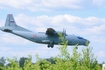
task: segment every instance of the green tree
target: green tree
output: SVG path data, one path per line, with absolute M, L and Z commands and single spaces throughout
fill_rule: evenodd
M 23 68 L 25 61 L 29 58 L 21 57 L 19 61 L 20 68 L 21 66 Z
M 22 69 L 19 65 L 18 61 L 16 57 L 15 57 L 12 59 L 7 58 L 7 60 L 9 63 L 10 64 L 5 67 L 4 66 L 4 70 L 22 70 Z
M 3 57 L 1 57 L 0 60 L 0 66 L 4 66 L 6 62 L 6 59 Z
M 49 57 L 51 58 L 44 59 L 50 62 L 51 64 L 55 64 L 56 61 L 55 61 L 53 57 Z
M 58 48 L 60 52 L 59 55 L 50 59 L 43 59 L 38 57 L 40 56 L 36 55 L 36 62 L 34 65 L 32 62 L 32 56 L 29 55 L 28 59 L 26 59 L 24 65 L 23 64 L 23 69 L 22 69 L 19 65 L 19 61 L 18 63 L 16 59 L 8 59 L 9 63 L 10 61 L 11 66 L 4 67 L 5 69 L 3 70 L 21 70 L 25 69 L 23 70 L 101 70 L 101 67 L 98 63 L 96 58 L 92 52 L 92 48 L 88 46 L 83 48 L 80 53 L 77 48 L 79 46 L 77 45 L 72 49 L 72 53 L 70 55 L 67 45 L 68 42 L 65 40 L 65 36 L 61 34 L 60 37 L 60 38 L 62 41 L 62 42 Z M 54 64 L 53 62 L 54 59 Z

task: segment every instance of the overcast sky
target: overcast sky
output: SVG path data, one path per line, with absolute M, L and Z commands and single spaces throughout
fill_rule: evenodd
M 81 36 L 87 39 L 91 42 L 89 46 L 93 47 L 93 54 L 94 52 L 95 56 L 98 56 L 98 62 L 101 63 L 104 61 L 105 61 L 105 12 L 105 0 L 0 0 L 0 27 L 3 26 L 4 26 L 7 14 L 13 14 L 16 22 L 17 24 L 30 30 L 34 32 L 45 32 L 47 28 L 51 27 L 58 31 L 62 31 L 64 27 L 66 30 L 67 34 L 73 34 L 79 36 Z M 47 48 L 47 45 L 39 44 L 34 43 L 27 40 L 11 34 L 0 31 L 0 57 L 3 57 L 1 56 L 12 58 L 13 56 L 22 57 L 27 57 L 30 53 L 34 58 L 35 54 L 37 54 L 43 58 L 48 58 L 56 56 L 59 52 L 56 45 L 52 50 L 51 48 Z M 68 46 L 68 49 L 71 50 L 73 46 Z M 83 48 L 85 46 L 79 46 L 79 50 Z

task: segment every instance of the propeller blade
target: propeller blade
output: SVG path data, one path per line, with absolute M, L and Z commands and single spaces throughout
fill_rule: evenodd
M 66 31 L 63 27 L 63 33 L 66 37 Z

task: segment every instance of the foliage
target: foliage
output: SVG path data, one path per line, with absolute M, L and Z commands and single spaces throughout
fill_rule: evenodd
M 25 61 L 26 60 L 29 58 L 21 57 L 19 61 L 20 68 L 21 66 L 23 68 Z
M 0 59 L 0 66 L 5 66 L 3 65 L 7 62 L 5 62 L 5 59 L 6 58 L 2 57 Z
M 22 68 L 20 67 L 16 57 L 13 58 L 15 59 L 11 59 L 7 58 L 7 61 L 11 63 L 3 69 L 6 70 L 22 70 Z
M 40 56 L 36 55 L 36 61 L 35 65 L 33 62 L 32 64 L 32 57 L 30 54 L 28 58 L 21 58 L 19 62 L 18 62 L 16 58 L 12 59 L 7 58 L 9 59 L 6 60 L 10 62 L 10 65 L 2 67 L 0 67 L 0 70 L 101 70 L 101 67 L 98 63 L 96 59 L 97 58 L 93 56 L 95 55 L 92 53 L 92 48 L 87 46 L 88 47 L 84 47 L 81 52 L 82 53 L 78 52 L 77 46 L 78 48 L 77 44 L 72 50 L 73 52 L 70 54 L 67 47 L 67 43 L 69 43 L 65 40 L 65 36 L 62 36 L 61 34 L 60 38 L 62 41 L 62 42 L 59 48 L 58 48 L 60 52 L 60 54 L 58 56 L 50 58 L 51 59 L 43 59 L 38 57 Z M 21 66 L 21 62 L 25 64 L 23 64 Z

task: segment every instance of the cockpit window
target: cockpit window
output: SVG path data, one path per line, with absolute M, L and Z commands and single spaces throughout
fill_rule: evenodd
M 85 40 L 87 40 L 82 37 L 76 37 L 79 39 Z
M 85 38 L 79 37 L 76 38 L 80 39 L 84 39 Z

